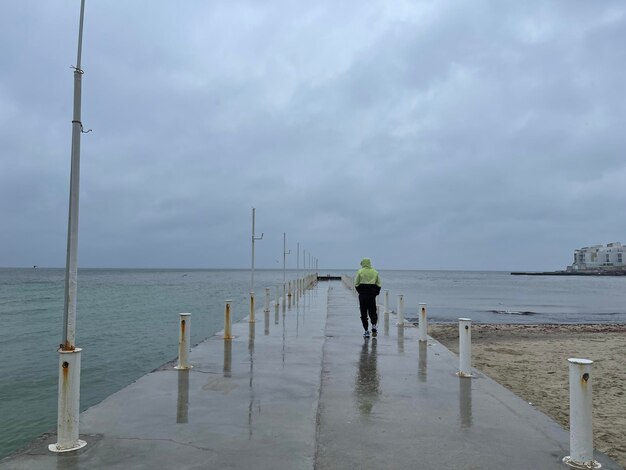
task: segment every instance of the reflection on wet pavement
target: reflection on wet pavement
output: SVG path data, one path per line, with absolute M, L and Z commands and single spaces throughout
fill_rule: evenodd
M 402 325 L 398 325 L 397 328 L 397 337 L 398 353 L 404 353 L 404 326 Z
M 385 336 L 389 336 L 389 312 L 385 312 L 384 315 L 384 334 Z
M 459 377 L 459 397 L 460 419 L 461 428 L 468 428 L 472 426 L 472 385 L 473 379 L 465 377 Z
M 418 360 L 418 380 L 422 382 L 427 382 L 427 341 L 419 341 Z
M 370 339 L 364 339 L 359 358 L 358 370 L 355 385 L 356 404 L 360 412 L 363 416 L 369 416 L 375 403 L 378 399 L 380 395 L 380 377 L 377 370 L 377 340 L 373 337 L 370 343 Z
M 178 370 L 178 373 L 177 413 L 176 423 L 180 424 L 184 423 L 188 423 L 188 415 L 189 393 L 189 379 L 190 369 Z
M 249 371 L 249 392 L 250 394 L 248 410 L 248 439 L 252 440 L 253 430 L 253 406 L 255 399 L 254 388 L 253 384 L 254 372 L 254 353 L 255 331 L 255 324 L 250 322 L 249 333 L 248 349 L 249 355 L 249 362 L 250 366 Z
M 249 323 L 249 336 L 248 347 L 250 367 L 249 376 L 249 387 L 252 388 L 253 377 L 254 367 L 254 353 L 255 331 L 255 323 Z
M 256 323 L 252 322 L 253 323 L 249 323 L 249 342 L 248 346 L 250 350 L 251 347 L 253 351 L 254 348 L 255 332 L 256 331 L 255 327 Z
M 232 340 L 224 340 L 224 352 L 223 373 L 224 377 L 231 377 L 232 357 Z

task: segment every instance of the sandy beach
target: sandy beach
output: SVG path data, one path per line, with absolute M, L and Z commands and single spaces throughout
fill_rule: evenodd
M 542 324 L 536 325 L 472 324 L 472 365 L 557 421 L 569 430 L 569 409 L 568 358 L 573 357 L 593 359 L 593 404 L 594 446 L 626 467 L 626 370 L 626 325 L 558 325 Z M 458 354 L 458 324 L 430 324 L 428 333 L 451 350 Z

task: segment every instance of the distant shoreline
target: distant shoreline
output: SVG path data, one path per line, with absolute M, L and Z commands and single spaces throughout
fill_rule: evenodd
M 560 271 L 538 272 L 523 272 L 519 271 L 517 272 L 510 272 L 511 275 L 543 276 L 626 276 L 626 271 Z

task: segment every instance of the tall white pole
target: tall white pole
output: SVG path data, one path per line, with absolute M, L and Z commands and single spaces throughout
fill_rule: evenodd
M 83 28 L 85 0 L 81 0 L 77 57 L 77 62 L 74 68 L 74 85 L 72 131 L 70 186 L 66 266 L 64 301 L 64 312 L 63 335 L 59 350 L 59 379 L 57 433 L 57 443 L 48 446 L 49 450 L 56 452 L 64 452 L 76 450 L 85 446 L 86 442 L 79 439 L 80 365 L 80 357 L 81 349 L 75 346 L 76 319 L 78 218 L 79 210 L 80 154 L 80 137 L 82 131 L 81 108 L 82 71 L 81 66 Z
M 254 290 L 254 280 L 255 258 L 255 240 L 262 240 L 263 236 L 263 232 L 260 237 L 255 237 L 255 208 L 252 208 L 252 228 L 251 245 L 252 246 L 251 253 L 251 278 L 250 301 L 250 315 L 249 319 L 250 323 L 255 322 Z
M 251 248 L 251 277 L 250 300 L 250 313 L 249 322 L 255 322 L 254 313 L 254 273 L 255 251 L 255 209 L 253 206 L 252 211 L 252 225 Z
M 81 7 L 79 31 L 77 65 L 74 69 L 74 103 L 73 108 L 72 131 L 71 164 L 69 206 L 66 264 L 63 337 L 61 348 L 66 351 L 73 350 L 75 345 L 76 302 L 77 282 L 77 256 L 80 172 L 80 142 L 82 126 L 81 119 L 81 106 L 82 72 L 81 65 L 82 37 L 84 10 L 84 0 L 81 0 Z
M 286 234 L 284 231 L 283 236 L 283 292 L 286 280 L 286 253 L 287 255 L 286 248 Z
M 286 245 L 286 234 L 284 231 L 284 238 L 283 236 L 284 241 L 283 248 L 283 311 L 285 310 L 287 298 L 286 297 L 286 254 L 290 254 L 290 250 L 288 251 L 287 252 Z

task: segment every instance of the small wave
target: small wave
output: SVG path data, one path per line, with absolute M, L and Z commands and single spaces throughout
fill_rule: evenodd
M 540 314 L 538 312 L 526 311 L 521 311 L 499 310 L 490 310 L 489 312 L 494 314 L 503 315 L 512 315 L 529 316 L 536 315 Z

